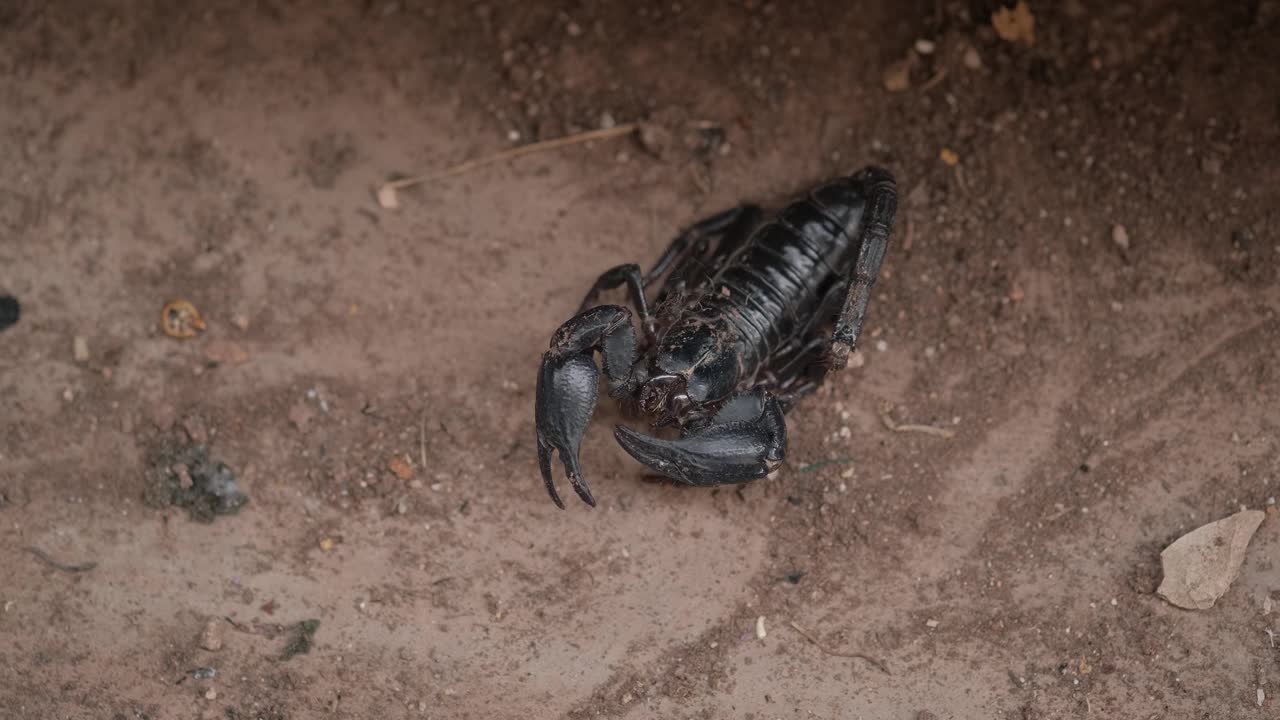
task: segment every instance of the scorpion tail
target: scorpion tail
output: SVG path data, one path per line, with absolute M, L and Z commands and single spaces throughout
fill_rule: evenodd
M 664 476 L 689 485 L 702 486 L 742 483 L 765 476 L 779 465 L 785 457 L 786 433 L 782 410 L 776 398 L 760 389 L 734 396 L 708 423 L 688 427 L 679 439 L 668 440 L 647 436 L 624 426 L 617 426 L 614 437 L 632 457 Z

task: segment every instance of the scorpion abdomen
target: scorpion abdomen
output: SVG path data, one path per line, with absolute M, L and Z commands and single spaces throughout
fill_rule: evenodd
M 671 330 L 679 335 L 678 325 L 720 321 L 736 346 L 740 370 L 739 379 L 751 378 L 775 351 L 805 329 L 833 284 L 843 283 L 858 251 L 856 245 L 866 199 L 850 179 L 829 182 L 784 209 L 775 220 L 760 227 L 731 258 L 724 268 L 712 278 L 694 312 Z

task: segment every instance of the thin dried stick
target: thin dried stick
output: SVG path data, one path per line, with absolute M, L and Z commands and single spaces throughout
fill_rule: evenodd
M 882 405 L 880 409 L 880 417 L 885 427 L 889 430 L 895 432 L 915 432 L 927 434 L 949 439 L 954 437 L 954 432 L 950 430 L 927 425 L 913 424 L 897 424 L 892 418 L 889 413 L 890 407 L 887 405 Z
M 381 187 L 399 190 L 442 178 L 462 174 L 483 166 L 535 153 L 586 142 L 611 138 L 629 134 L 635 131 L 638 125 L 633 122 L 612 127 L 587 131 L 559 138 L 532 143 L 461 163 L 441 171 L 419 175 L 387 182 Z
M 420 453 L 421 467 L 425 473 L 427 465 L 426 446 L 426 433 L 425 429 L 426 419 L 426 409 L 421 412 L 419 428 Z
M 887 666 L 881 661 L 866 654 L 854 652 L 847 653 L 830 650 L 824 646 L 813 636 L 792 620 L 789 624 L 794 630 L 824 653 L 832 656 L 849 658 L 860 659 L 870 664 L 887 675 L 892 675 Z
M 94 569 L 98 564 L 93 561 L 73 564 L 61 563 L 52 558 L 47 552 L 39 548 L 32 546 L 24 548 L 41 561 L 49 566 L 62 571 L 70 573 L 74 573 L 85 572 Z

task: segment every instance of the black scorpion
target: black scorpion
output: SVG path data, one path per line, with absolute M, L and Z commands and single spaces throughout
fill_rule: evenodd
M 557 330 L 541 362 L 536 391 L 536 428 L 540 470 L 552 500 L 564 508 L 553 481 L 550 453 L 557 450 L 575 491 L 588 505 L 596 505 L 580 467 L 579 447 L 597 400 L 599 372 L 592 354 L 600 352 L 611 398 L 636 403 L 655 428 L 678 426 L 678 439 L 659 439 L 619 425 L 614 437 L 631 456 L 663 476 L 699 487 L 744 482 L 767 475 L 783 462 L 787 450 L 784 414 L 801 398 L 815 390 L 832 370 L 844 368 L 857 341 L 892 230 L 896 206 L 896 184 L 887 170 L 873 167 L 821 185 L 764 223 L 762 208 L 747 203 L 696 223 L 678 235 L 647 274 L 631 263 L 606 271 L 590 289 L 578 313 Z M 595 304 L 600 292 L 626 285 L 642 324 L 639 339 L 627 307 Z M 665 276 L 651 313 L 646 292 Z

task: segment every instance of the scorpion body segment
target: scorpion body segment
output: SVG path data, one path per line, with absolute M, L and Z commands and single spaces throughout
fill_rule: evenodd
M 855 175 L 822 184 L 761 225 L 761 209 L 748 204 L 710 217 L 681 232 L 647 275 L 635 265 L 622 265 L 603 274 L 588 294 L 578 314 L 559 328 L 543 360 L 536 397 L 539 462 L 551 498 L 563 508 L 552 479 L 550 453 L 557 450 L 579 496 L 594 505 L 578 462 L 578 446 L 595 405 L 599 374 L 592 353 L 600 352 L 611 397 L 634 400 L 655 427 L 679 426 L 679 439 L 659 439 L 619 426 L 614 435 L 628 453 L 662 475 L 694 486 L 743 482 L 763 476 L 783 461 L 787 444 L 783 413 L 819 386 L 831 370 L 844 367 L 860 330 L 887 245 L 897 203 L 894 179 L 884 169 L 868 168 Z M 595 304 L 600 291 L 627 284 L 644 331 L 638 339 L 627 307 Z M 648 292 L 659 280 L 663 281 L 651 316 Z

